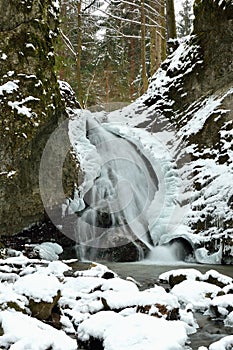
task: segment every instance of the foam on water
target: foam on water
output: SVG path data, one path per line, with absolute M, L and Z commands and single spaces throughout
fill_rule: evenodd
M 180 242 L 173 242 L 175 243 L 165 245 L 157 246 L 152 249 L 151 250 L 146 259 L 145 259 L 141 262 L 147 264 L 170 265 L 178 265 L 185 264 L 184 259 L 185 261 L 185 250 L 183 246 Z

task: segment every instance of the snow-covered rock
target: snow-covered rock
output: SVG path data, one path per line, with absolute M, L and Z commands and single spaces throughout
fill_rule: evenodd
M 63 249 L 59 244 L 51 242 L 44 242 L 39 245 L 35 245 L 33 249 L 38 254 L 40 258 L 51 261 L 57 260 L 59 259 L 59 255 L 63 252 Z
M 144 349 L 151 350 L 155 348 L 159 350 L 181 350 L 184 346 L 187 339 L 187 336 L 184 323 L 181 321 L 169 321 L 142 314 L 134 314 L 129 316 L 123 317 L 113 312 L 110 311 L 106 312 L 101 312 L 92 316 L 78 327 L 78 336 L 82 343 L 87 343 L 90 349 L 95 349 L 95 339 L 102 341 L 105 350 L 120 350 L 124 349 L 131 350 L 140 350 Z
M 53 299 L 57 294 L 61 287 L 61 284 L 58 279 L 54 276 L 50 276 L 43 274 L 37 272 L 32 274 L 28 275 L 22 277 L 16 281 L 13 288 L 15 292 L 26 296 L 31 299 L 37 302 L 44 301 L 50 303 L 54 300 Z
M 171 294 L 176 296 L 181 303 L 186 304 L 192 304 L 195 310 L 204 311 L 206 310 L 211 302 L 211 298 L 215 297 L 221 290 L 220 288 L 214 285 L 205 282 L 201 282 L 193 280 L 186 280 L 172 287 Z
M 58 330 L 36 319 L 18 312 L 5 310 L 7 311 L 0 311 L 0 323 L 3 330 L 3 334 L 0 338 L 0 346 L 5 349 L 10 347 L 11 349 L 20 350 L 24 350 L 28 349 L 35 350 L 45 350 L 49 348 L 52 350 L 77 350 L 77 344 L 75 340 L 66 335 L 64 331 Z
M 0 326 L 3 334 L 0 338 L 0 347 L 5 350 L 12 349 L 27 350 L 31 344 L 33 350 L 50 350 L 77 349 L 76 340 L 87 349 L 95 349 L 102 344 L 105 350 L 137 349 L 142 350 L 156 349 L 167 350 L 184 350 L 189 341 L 189 337 L 200 329 L 195 317 L 195 312 L 205 312 L 211 317 L 216 318 L 216 314 L 211 312 L 212 307 L 216 308 L 223 326 L 232 327 L 233 323 L 232 308 L 232 294 L 223 294 L 232 291 L 229 277 L 212 270 L 204 274 L 195 269 L 181 269 L 168 271 L 160 276 L 164 281 L 168 281 L 171 275 L 178 276 L 182 273 L 187 279 L 174 286 L 170 292 L 161 286 L 156 285 L 152 288 L 140 291 L 134 282 L 121 279 L 112 271 L 103 265 L 99 264 L 92 264 L 90 270 L 73 271 L 68 265 L 61 261 L 48 261 L 25 258 L 22 256 L 0 260 L 0 268 L 10 275 L 14 272 L 18 277 L 16 281 L 5 278 L 5 282 L 0 283 Z M 213 284 L 201 280 L 208 280 L 211 275 L 226 286 L 222 288 Z M 109 279 L 102 278 L 107 272 Z M 69 271 L 69 276 L 64 276 L 65 271 Z M 54 327 L 48 326 L 47 322 Z
M 199 347 L 198 350 L 228 350 L 232 349 L 233 343 L 233 335 L 228 336 L 224 337 L 223 338 L 216 342 L 212 343 L 209 347 L 210 348 L 203 347 Z
M 230 317 L 229 314 L 233 312 L 233 294 L 228 294 L 226 295 L 221 295 L 217 296 L 210 302 L 209 307 L 209 313 L 214 317 L 225 319 L 228 315 L 229 316 L 227 321 L 225 322 L 230 322 L 232 317 L 232 314 Z

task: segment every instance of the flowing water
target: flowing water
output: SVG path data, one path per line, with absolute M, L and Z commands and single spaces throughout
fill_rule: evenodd
M 157 179 L 151 168 L 149 163 L 145 157 L 136 149 L 135 145 L 107 130 L 102 126 L 93 118 L 89 117 L 87 121 L 87 137 L 91 145 L 95 147 L 100 165 L 100 171 L 89 191 L 84 195 L 85 209 L 81 212 L 77 221 L 76 230 L 76 236 L 79 247 L 79 253 L 83 259 L 94 259 L 96 248 L 107 248 L 117 246 L 119 239 L 121 245 L 131 242 L 135 243 L 135 237 L 139 238 L 143 243 L 150 247 L 152 242 L 148 230 L 148 222 L 145 214 L 149 207 L 154 197 L 157 187 Z M 93 249 L 87 248 L 88 247 L 93 247 Z
M 179 261 L 178 260 L 174 261 L 174 255 L 172 255 L 168 261 L 171 263 L 167 265 L 164 259 L 161 266 L 158 261 L 153 264 L 151 260 L 142 262 L 132 263 L 112 263 L 104 262 L 107 266 L 118 274 L 122 278 L 132 277 L 142 285 L 142 290 L 153 286 L 158 280 L 159 275 L 164 272 L 171 270 L 183 268 L 194 268 L 204 273 L 211 269 L 217 270 L 218 272 L 229 276 L 233 278 L 233 270 L 231 265 L 212 265 L 192 264 Z M 189 344 L 192 350 L 197 350 L 201 346 L 207 346 L 225 336 L 233 334 L 233 330 L 232 327 L 225 327 L 222 322 L 210 319 L 200 313 L 195 313 L 195 317 L 199 325 L 199 328 L 195 334 L 189 336 L 191 343 Z M 162 254 L 168 258 L 170 253 L 161 251 Z
M 180 235 L 186 238 L 188 230 L 179 226 L 181 211 L 177 199 L 180 190 L 178 175 L 170 155 L 157 139 L 145 131 L 126 127 L 126 131 L 119 130 L 110 124 L 101 124 L 91 113 L 83 112 L 78 120 L 74 120 L 70 127 L 73 139 L 72 144 L 80 161 L 80 166 L 83 172 L 84 180 L 78 188 L 78 197 L 73 202 L 83 203 L 73 210 L 78 216 L 75 228 L 75 234 L 78 256 L 81 260 L 95 260 L 99 254 L 95 254 L 98 249 L 116 248 L 131 243 L 139 250 L 138 257 L 143 251 L 138 241 L 148 248 L 153 256 L 160 256 L 166 260 L 165 252 L 169 253 L 162 244 L 169 244 L 170 240 L 180 239 Z M 186 249 L 189 243 L 181 246 L 181 242 L 176 242 L 169 251 L 175 258 L 184 259 L 190 252 Z M 176 234 L 172 235 L 179 225 L 178 238 Z M 80 138 L 80 133 L 85 136 Z

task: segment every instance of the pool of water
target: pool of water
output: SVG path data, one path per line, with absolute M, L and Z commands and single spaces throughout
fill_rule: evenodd
M 137 262 L 138 263 L 127 263 L 101 262 L 117 273 L 120 277 L 125 278 L 129 276 L 132 277 L 140 283 L 147 289 L 147 285 L 150 285 L 157 281 L 160 274 L 169 270 L 185 268 L 189 269 L 191 268 L 196 269 L 203 273 L 211 269 L 213 269 L 221 273 L 229 276 L 233 278 L 233 269 L 232 265 L 210 265 L 194 264 L 180 263 L 169 265 L 161 265 L 149 263 L 145 263 L 145 264 Z

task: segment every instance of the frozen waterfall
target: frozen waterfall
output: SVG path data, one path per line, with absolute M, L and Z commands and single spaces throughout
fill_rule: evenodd
M 70 210 L 78 215 L 75 227 L 77 244 L 84 258 L 93 259 L 96 248 L 112 248 L 131 242 L 136 245 L 138 240 L 150 248 L 161 243 L 162 235 L 172 232 L 170 220 L 174 215 L 177 204 L 176 198 L 179 191 L 179 182 L 171 157 L 158 140 L 144 130 L 121 126 L 120 128 L 115 124 L 102 123 L 88 111 L 80 111 L 78 116 L 69 122 L 69 136 L 82 170 L 82 179 L 78 185 L 74 200 L 70 203 Z

